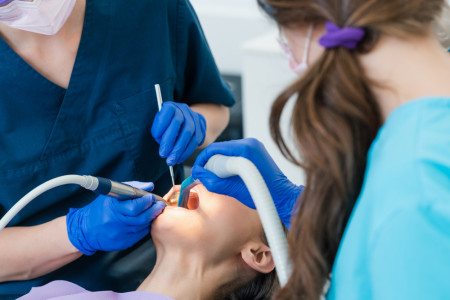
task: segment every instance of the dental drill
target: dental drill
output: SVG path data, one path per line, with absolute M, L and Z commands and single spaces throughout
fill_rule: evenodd
M 49 190 L 59 186 L 70 184 L 76 184 L 84 188 L 97 193 L 97 194 L 104 195 L 116 198 L 120 200 L 126 200 L 138 198 L 151 193 L 141 189 L 136 188 L 126 184 L 117 182 L 101 177 L 73 175 L 67 175 L 52 179 L 40 185 L 21 198 L 0 220 L 0 231 L 2 231 L 13 218 L 27 205 L 38 196 Z M 163 198 L 153 193 L 156 201 L 161 201 L 165 202 Z
M 280 284 L 282 288 L 287 282 L 291 274 L 292 266 L 289 257 L 287 239 L 284 231 L 274 203 L 270 193 L 263 178 L 254 164 L 248 159 L 241 157 L 231 157 L 220 155 L 214 155 L 209 159 L 204 168 L 214 173 L 219 177 L 224 178 L 239 175 L 247 187 L 260 217 L 274 260 Z

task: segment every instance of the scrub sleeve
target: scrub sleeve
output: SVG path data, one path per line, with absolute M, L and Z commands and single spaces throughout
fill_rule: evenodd
M 155 183 L 155 193 L 162 195 L 170 189 L 171 183 L 167 165 L 158 155 L 159 146 L 151 136 L 151 126 L 158 109 L 154 88 L 155 84 L 160 83 L 164 99 L 190 104 L 212 102 L 230 106 L 234 104 L 231 92 L 219 73 L 195 13 L 188 0 L 147 1 L 137 0 L 87 0 L 83 31 L 68 89 L 64 89 L 46 79 L 23 60 L 4 40 L 0 39 L 0 163 L 0 216 L 4 215 L 22 196 L 41 183 L 61 175 L 73 174 L 101 176 L 118 181 L 150 181 Z M 30 281 L 0 283 L 0 299 L 13 299 L 28 292 L 33 286 L 41 286 L 53 280 L 68 280 L 90 290 L 113 290 L 119 292 L 135 290 L 152 269 L 155 259 L 155 251 L 149 236 L 127 250 L 84 256 L 76 261 L 48 275 Z M 96 196 L 75 186 L 65 186 L 50 191 L 33 201 L 12 221 L 11 226 L 27 226 L 44 223 L 68 213 L 69 207 L 82 207 L 93 200 Z M 176 166 L 177 183 L 182 181 L 182 166 Z

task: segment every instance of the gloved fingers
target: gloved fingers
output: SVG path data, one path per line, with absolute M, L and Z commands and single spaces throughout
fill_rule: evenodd
M 181 163 L 185 161 L 194 151 L 199 145 L 198 142 L 195 137 L 193 137 L 184 152 L 182 152 L 182 154 L 177 163 Z
M 132 246 L 143 238 L 150 233 L 150 226 L 147 226 L 144 228 L 137 229 L 136 227 L 132 227 L 128 228 L 127 233 L 123 235 L 123 240 L 121 239 L 116 238 L 116 243 L 113 248 L 107 250 L 111 251 L 118 250 L 123 250 L 128 248 Z
M 153 122 L 151 131 L 152 135 L 159 144 L 160 142 L 162 137 L 165 132 L 169 126 L 173 117 L 174 116 L 177 109 L 177 107 L 171 102 L 165 102 L 162 106 L 161 111 L 157 113 Z
M 281 172 L 273 160 L 267 152 L 263 144 L 256 139 L 250 138 L 241 140 L 236 140 L 212 144 L 209 146 L 199 154 L 194 165 L 204 166 L 213 155 L 220 154 L 232 157 L 232 156 L 243 157 L 251 160 L 262 173 L 263 177 L 267 175 L 266 168 L 277 172 Z
M 189 115 L 191 120 L 192 120 L 195 130 L 194 134 L 198 144 L 202 144 L 204 140 L 206 131 L 206 122 L 204 118 L 201 114 L 194 111 L 186 105 L 186 106 L 181 107 L 185 116 Z
M 198 145 L 201 145 L 204 141 L 206 133 L 206 122 L 204 118 L 201 114 L 194 111 L 188 106 L 184 104 L 185 105 L 180 105 L 179 107 L 185 117 L 186 120 L 189 120 L 189 128 L 193 128 L 192 133 L 196 140 Z
M 198 117 L 195 119 L 196 128 L 195 135 L 198 145 L 200 146 L 204 143 L 206 136 L 207 124 L 205 118 L 199 113 L 197 113 L 193 111 L 190 112 Z
M 221 178 L 217 176 L 213 173 L 199 166 L 194 166 L 192 169 L 192 175 L 194 179 L 200 180 L 207 190 L 214 193 L 226 195 L 234 198 L 250 208 L 255 209 L 254 203 L 244 183 L 239 176 L 234 176 L 227 178 Z
M 171 152 L 166 161 L 169 166 L 171 166 L 182 162 L 185 160 L 180 160 L 180 158 L 186 150 L 190 143 L 193 139 L 195 131 L 194 122 L 190 120 L 185 119 L 185 123 L 182 128 L 178 138 Z
M 220 194 L 224 194 L 228 195 L 227 190 L 226 181 L 229 179 L 224 179 L 217 176 L 213 173 L 207 170 L 202 167 L 194 165 L 191 172 L 194 179 L 196 179 L 200 180 L 207 190 L 211 192 Z
M 145 210 L 140 214 L 135 216 L 119 215 L 118 217 L 121 222 L 129 226 L 134 227 L 132 230 L 135 231 L 139 230 L 143 228 L 149 227 L 151 223 L 158 215 L 162 213 L 166 205 L 161 201 L 157 201 L 152 206 Z
M 167 158 L 171 152 L 178 138 L 181 129 L 185 121 L 184 116 L 180 110 L 176 110 L 175 114 L 173 117 L 169 126 L 162 136 L 159 153 L 162 158 Z
M 166 205 L 164 202 L 160 201 L 156 201 L 156 203 L 148 210 L 151 211 L 150 218 L 152 221 L 161 214 L 164 210 L 166 206 Z
M 154 184 L 151 182 L 146 182 L 132 181 L 124 182 L 124 184 L 126 184 L 136 188 L 144 190 L 148 192 L 151 192 L 154 188 Z
M 235 141 L 219 142 L 211 144 L 200 153 L 195 162 L 195 165 L 204 166 L 211 157 L 217 154 L 220 154 L 228 156 L 242 156 L 241 144 L 239 142 L 242 140 L 237 140 Z
M 116 199 L 113 199 L 114 207 L 119 214 L 118 215 L 122 215 L 132 217 L 138 216 L 139 215 L 153 205 L 155 201 L 155 196 L 150 194 L 136 199 L 130 200 L 120 201 Z

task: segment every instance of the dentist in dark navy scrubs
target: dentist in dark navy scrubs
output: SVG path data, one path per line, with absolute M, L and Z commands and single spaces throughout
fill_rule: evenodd
M 215 140 L 228 123 L 229 107 L 234 104 L 233 96 L 219 73 L 195 13 L 188 0 L 0 0 L 0 191 L 0 218 L 30 189 L 48 180 L 65 174 L 86 174 L 105 177 L 118 181 L 137 180 L 133 184 L 160 194 L 170 189 L 171 183 L 167 165 L 174 165 L 178 184 L 182 179 L 181 163 L 199 146 L 206 146 Z M 29 292 L 31 288 L 58 279 L 71 281 L 89 290 L 113 290 L 117 292 L 134 290 L 151 270 L 155 255 L 149 233 L 151 222 L 162 210 L 163 206 L 150 197 L 120 202 L 108 197 L 94 195 L 74 186 L 56 188 L 39 197 L 23 210 L 0 235 L 0 299 L 12 299 Z M 154 84 L 160 84 L 165 102 L 159 114 L 154 88 Z

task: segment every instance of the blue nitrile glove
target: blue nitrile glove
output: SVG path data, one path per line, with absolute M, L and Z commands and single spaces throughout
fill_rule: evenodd
M 224 179 L 218 177 L 203 167 L 211 157 L 217 154 L 221 154 L 227 156 L 238 156 L 246 158 L 253 162 L 258 169 L 265 181 L 273 199 L 279 215 L 283 223 L 289 228 L 292 211 L 295 203 L 303 190 L 303 186 L 297 186 L 287 179 L 270 156 L 262 143 L 254 138 L 216 143 L 210 145 L 198 156 L 196 161 L 192 170 L 192 175 L 195 179 L 199 179 L 208 190 L 215 193 L 227 195 L 237 199 L 244 204 L 251 208 L 255 208 L 254 203 L 245 185 L 239 176 L 235 176 Z
M 153 195 L 146 195 L 143 197 L 132 200 L 120 201 L 114 198 L 106 196 L 99 196 L 93 202 L 82 208 L 70 210 L 66 217 L 66 221 L 69 239 L 74 246 L 82 253 L 88 255 L 92 255 L 98 250 L 106 251 L 123 250 L 133 245 L 149 233 L 151 223 L 163 210 L 166 204 L 155 200 Z M 131 182 L 126 183 L 132 186 L 148 191 L 153 190 L 153 183 Z
M 203 144 L 206 134 L 206 121 L 202 115 L 191 110 L 188 105 L 181 103 L 169 102 L 163 103 L 161 111 L 156 116 L 153 123 L 151 132 L 156 141 L 160 144 L 160 148 L 159 153 L 161 157 L 166 158 L 166 162 L 170 166 L 184 162 L 194 151 L 197 147 Z

